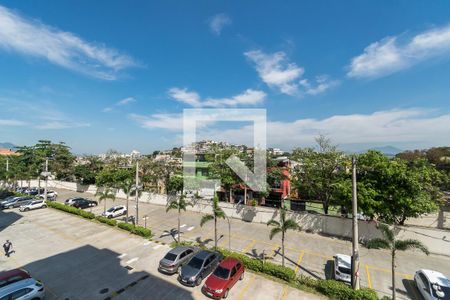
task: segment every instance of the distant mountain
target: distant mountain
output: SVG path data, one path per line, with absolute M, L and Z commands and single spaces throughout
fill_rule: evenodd
M 9 149 L 16 149 L 17 146 L 13 144 L 8 142 L 3 142 L 5 143 L 0 143 L 0 148 Z
M 361 152 L 365 152 L 368 150 L 374 150 L 379 151 L 386 155 L 390 156 L 394 156 L 399 153 L 404 151 L 400 149 L 393 146 L 382 146 L 380 147 L 374 147 L 370 148 L 365 151 L 361 151 Z

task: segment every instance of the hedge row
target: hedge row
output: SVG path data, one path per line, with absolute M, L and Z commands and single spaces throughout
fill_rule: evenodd
M 134 234 L 144 237 L 148 238 L 152 236 L 151 231 L 151 230 L 140 226 L 136 226 L 130 223 L 120 223 L 119 222 L 118 227 L 124 230 L 126 230 Z
M 115 227 L 113 226 L 117 226 L 117 221 L 115 219 L 111 219 L 106 217 L 101 216 L 97 216 L 95 219 L 100 222 Z
M 152 235 L 151 230 L 140 226 L 135 226 L 130 223 L 118 223 L 115 219 L 111 219 L 101 216 L 95 216 L 95 214 L 70 206 L 65 205 L 57 202 L 51 201 L 47 201 L 47 205 L 50 207 L 70 213 L 83 217 L 87 219 L 95 219 L 98 221 L 114 227 L 117 226 L 122 229 L 129 231 L 129 232 L 149 239 Z
M 70 206 L 65 205 L 57 202 L 51 201 L 47 201 L 47 205 L 50 207 L 67 212 L 73 214 L 78 215 L 84 218 L 89 219 L 93 219 L 95 218 L 95 214 Z
M 228 257 L 232 257 L 241 260 L 244 264 L 247 269 L 257 272 L 263 273 L 283 280 L 289 282 L 293 282 L 296 276 L 295 272 L 291 268 L 280 266 L 282 265 L 275 264 L 271 262 L 264 262 L 261 260 L 252 258 L 246 255 L 241 254 L 223 249 L 218 249 L 224 256 Z
M 315 280 L 310 277 L 306 276 L 301 276 L 296 279 L 296 285 L 303 285 L 314 289 L 320 293 L 329 297 L 332 299 L 341 300 L 377 300 L 379 299 L 376 293 L 373 289 L 365 288 L 358 290 L 354 290 L 348 285 L 342 282 L 334 280 L 325 280 L 321 279 Z

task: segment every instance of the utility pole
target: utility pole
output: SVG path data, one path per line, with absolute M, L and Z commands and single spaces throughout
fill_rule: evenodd
M 352 254 L 352 288 L 356 290 L 360 289 L 359 280 L 360 275 L 359 272 L 359 268 L 360 264 L 359 259 L 358 229 L 357 208 L 357 192 L 356 169 L 356 158 L 354 155 L 352 158 L 352 220 L 353 227 Z
M 136 173 L 135 186 L 136 190 L 135 190 L 136 212 L 136 225 L 140 224 L 139 223 L 139 163 L 137 159 L 136 162 Z
M 47 190 L 48 184 L 47 186 L 48 182 L 48 158 L 46 158 L 45 165 L 45 180 L 44 197 L 44 201 L 47 201 Z

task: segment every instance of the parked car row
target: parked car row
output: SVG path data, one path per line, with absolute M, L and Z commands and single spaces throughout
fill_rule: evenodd
M 178 281 L 183 285 L 192 287 L 201 285 L 202 281 L 207 278 L 202 288 L 202 292 L 209 297 L 216 299 L 226 298 L 230 290 L 238 280 L 243 280 L 245 269 L 242 262 L 233 258 L 227 258 L 223 259 L 222 255 L 218 252 L 206 250 L 200 250 L 196 248 L 185 246 L 179 246 L 170 250 L 161 260 L 159 264 L 158 270 L 163 273 L 168 274 L 173 274 L 178 273 Z
M 425 300 L 450 300 L 450 281 L 442 273 L 435 271 L 424 269 L 416 271 L 414 278 L 414 282 L 419 292 Z M 351 256 L 340 254 L 336 254 L 334 257 L 334 279 L 351 284 Z
M 3 300 L 17 299 L 24 300 L 39 300 L 44 299 L 45 294 L 45 290 L 44 285 L 40 281 L 33 278 L 31 276 L 26 270 L 22 269 L 12 269 L 14 270 L 4 271 L 0 272 L 0 299 Z
M 19 187 L 14 190 L 18 193 L 26 194 L 30 196 L 37 196 L 43 198 L 44 198 L 45 189 L 43 188 L 33 187 L 27 188 L 29 187 Z M 50 200 L 56 200 L 58 193 L 55 191 L 47 189 L 47 199 Z

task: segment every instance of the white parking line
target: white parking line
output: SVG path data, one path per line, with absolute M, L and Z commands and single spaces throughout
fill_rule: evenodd
M 146 242 L 142 245 L 146 246 L 152 243 L 149 241 Z
M 183 224 L 179 227 L 182 228 L 183 228 L 187 226 L 186 224 Z
M 190 231 L 194 229 L 195 227 L 196 226 L 192 226 L 188 228 L 187 227 L 187 231 Z
M 135 257 L 137 258 L 133 258 L 126 262 L 126 264 L 130 264 L 137 261 L 139 258 Z
M 161 247 L 162 245 L 159 244 L 155 246 L 152 248 L 155 250 Z
M 122 254 L 117 257 L 120 258 L 120 259 L 125 257 L 126 256 L 128 255 L 125 253 Z

